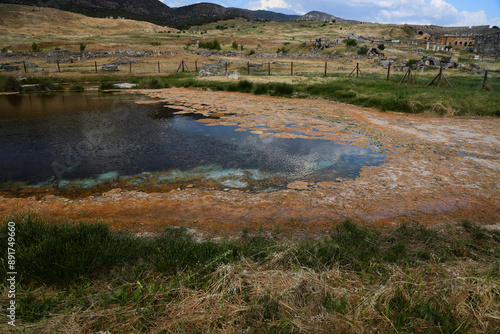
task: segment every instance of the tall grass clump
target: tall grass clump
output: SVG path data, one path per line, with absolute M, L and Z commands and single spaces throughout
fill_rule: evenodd
M 56 82 L 51 78 L 41 78 L 37 86 L 37 90 L 42 92 L 59 91 L 64 90 L 64 89 L 60 84 Z
M 19 81 L 13 76 L 7 76 L 5 77 L 0 77 L 0 91 L 7 92 L 19 92 L 23 89 Z
M 268 84 L 258 84 L 254 86 L 253 90 L 253 94 L 257 95 L 261 95 L 268 94 L 269 88 Z
M 49 221 L 31 215 L 27 215 L 21 219 L 16 219 L 16 268 L 23 280 L 40 282 L 46 284 L 66 284 L 81 279 L 86 279 L 108 270 L 113 266 L 137 258 L 139 243 L 129 235 L 109 231 L 108 225 L 101 223 L 78 223 L 72 224 L 59 221 Z M 3 224 L 0 229 L 0 234 L 7 235 L 7 224 Z M 6 239 L 2 238 L 1 243 L 2 249 L 7 249 Z M 3 273 L 7 272 L 4 261 L 2 261 Z
M 358 226 L 349 219 L 335 228 L 328 237 L 320 240 L 308 240 L 299 245 L 297 259 L 301 265 L 312 268 L 316 270 L 323 270 L 329 268 L 335 263 L 351 270 L 360 271 L 367 268 L 371 262 L 378 258 L 380 250 L 380 243 L 377 234 L 364 227 Z
M 273 85 L 273 91 L 272 95 L 277 96 L 291 96 L 294 92 L 295 89 L 293 85 L 285 83 L 277 83 Z
M 115 87 L 113 83 L 109 82 L 101 82 L 99 86 L 99 90 L 103 91 L 106 90 L 110 90 L 115 89 Z
M 165 87 L 163 85 L 158 79 L 149 77 L 143 79 L 138 83 L 137 87 L 143 89 L 160 89 Z
M 194 271 L 199 269 L 208 270 L 212 270 L 221 264 L 227 263 L 237 256 L 237 253 L 228 245 L 224 243 L 217 243 L 210 241 L 199 243 L 184 229 L 177 229 L 173 228 L 167 230 L 160 236 L 153 241 L 150 249 L 153 262 L 156 270 L 172 274 L 188 270 Z
M 239 92 L 248 93 L 252 92 L 253 87 L 253 83 L 247 80 L 242 80 L 238 82 L 237 87 L 237 88 Z
M 85 90 L 85 88 L 81 85 L 75 84 L 77 85 L 73 85 L 70 89 L 70 91 L 75 92 L 84 92 Z
M 171 274 L 187 271 L 197 271 L 204 274 L 211 272 L 221 265 L 230 263 L 242 258 L 250 258 L 256 260 L 261 259 L 268 255 L 267 247 L 273 247 L 275 243 L 271 240 L 258 236 L 250 237 L 244 240 L 231 242 L 227 241 L 215 242 L 210 240 L 201 242 L 196 240 L 185 228 L 172 228 L 166 230 L 149 244 L 149 254 L 156 270 Z

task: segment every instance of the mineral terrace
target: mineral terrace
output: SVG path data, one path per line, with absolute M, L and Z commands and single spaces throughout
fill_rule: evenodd
M 216 119 L 204 119 L 208 126 L 215 124 L 238 126 L 237 131 L 251 131 L 262 136 L 313 138 L 357 145 L 376 147 L 387 155 L 385 162 L 378 166 L 364 168 L 358 178 L 351 180 L 338 179 L 334 182 L 309 183 L 297 181 L 288 185 L 288 189 L 271 192 L 251 192 L 240 190 L 217 190 L 195 185 L 165 188 L 152 186 L 134 190 L 117 188 L 92 196 L 85 195 L 75 198 L 60 197 L 48 188 L 44 194 L 25 196 L 4 192 L 0 198 L 0 211 L 3 216 L 26 212 L 73 220 L 104 220 L 117 229 L 128 229 L 139 232 L 154 232 L 169 226 L 185 226 L 204 235 L 222 235 L 240 232 L 243 227 L 253 229 L 278 227 L 284 233 L 289 232 L 295 235 L 313 235 L 323 233 L 341 220 L 351 218 L 359 223 L 382 227 L 405 222 L 419 222 L 428 225 L 459 222 L 467 218 L 485 225 L 493 225 L 499 223 L 500 118 L 442 117 L 383 112 L 322 100 L 265 97 L 246 94 L 172 88 L 152 91 L 139 91 L 167 104 L 181 106 L 182 112 L 196 112 L 220 117 Z

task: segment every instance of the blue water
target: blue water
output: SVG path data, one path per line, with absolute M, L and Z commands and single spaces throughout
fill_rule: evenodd
M 263 137 L 247 132 L 235 132 L 236 127 L 219 125 L 208 126 L 196 121 L 204 116 L 197 114 L 175 115 L 175 107 L 167 108 L 161 103 L 139 105 L 133 102 L 145 98 L 137 95 L 103 94 L 95 92 L 42 95 L 0 96 L 0 183 L 5 189 L 16 183 L 24 186 L 45 185 L 49 182 L 65 186 L 76 180 L 88 180 L 85 184 L 89 186 L 149 173 L 157 173 L 156 182 L 177 182 L 182 179 L 211 178 L 230 188 L 251 188 L 256 186 L 247 180 L 260 181 L 259 189 L 278 188 L 296 180 L 315 182 L 357 177 L 362 167 L 380 164 L 385 157 L 369 148 L 335 144 L 328 140 Z M 265 182 L 278 177 L 279 182 Z

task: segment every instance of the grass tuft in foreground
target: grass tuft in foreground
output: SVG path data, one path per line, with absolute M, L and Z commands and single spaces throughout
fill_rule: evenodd
M 438 333 L 494 333 L 500 325 L 500 235 L 470 221 L 463 221 L 459 226 L 443 225 L 435 229 L 416 224 L 404 224 L 391 230 L 379 231 L 360 226 L 349 220 L 336 226 L 327 236 L 294 242 L 276 240 L 274 231 L 243 229 L 239 239 L 198 240 L 185 229 L 173 228 L 151 238 L 140 238 L 128 233 L 113 232 L 103 223 L 68 223 L 27 215 L 4 220 L 0 228 L 0 247 L 7 248 L 7 221 L 16 221 L 16 265 L 18 273 L 17 302 L 18 329 L 37 333 L 70 332 L 206 333 L 211 332 L 288 333 L 370 333 L 375 331 L 387 333 L 415 332 Z M 2 304 L 8 303 L 6 277 L 2 276 Z M 6 254 L 1 259 L 2 275 L 6 272 Z M 6 330 L 6 324 L 1 324 L 0 331 Z

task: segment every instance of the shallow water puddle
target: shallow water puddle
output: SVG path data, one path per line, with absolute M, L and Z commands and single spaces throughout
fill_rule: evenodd
M 378 165 L 384 160 L 384 155 L 368 147 L 338 144 L 326 139 L 308 139 L 324 128 L 313 127 L 310 134 L 301 136 L 296 127 L 283 131 L 268 127 L 257 119 L 252 120 L 253 127 L 243 128 L 239 122 L 220 122 L 220 118 L 228 115 L 204 110 L 200 112 L 185 106 L 167 106 L 162 102 L 134 103 L 146 99 L 143 95 L 101 94 L 96 91 L 76 94 L 40 94 L 0 96 L 0 184 L 3 189 L 26 187 L 90 188 L 105 185 L 125 188 L 172 187 L 183 186 L 222 189 L 239 189 L 257 191 L 269 191 L 286 188 L 293 181 L 318 182 L 358 177 L 362 167 Z M 345 127 L 340 123 L 332 129 Z M 289 134 L 301 138 L 288 138 Z

